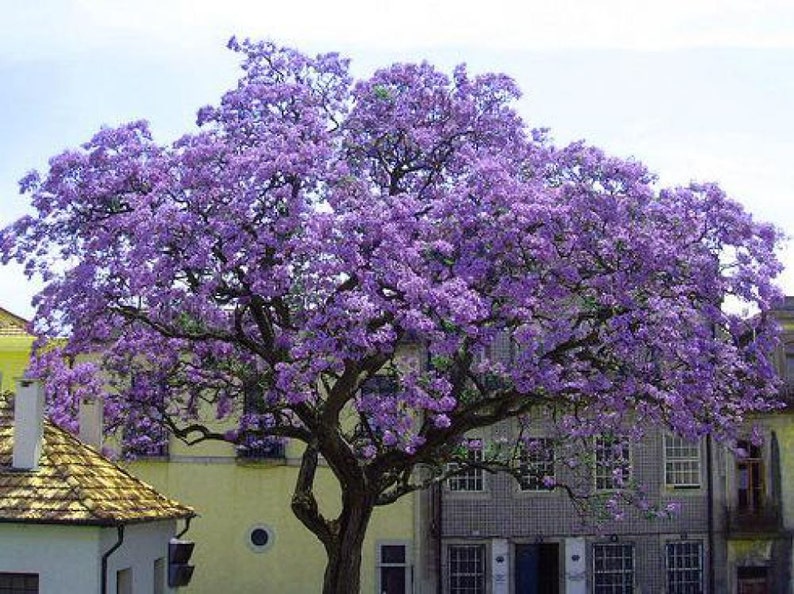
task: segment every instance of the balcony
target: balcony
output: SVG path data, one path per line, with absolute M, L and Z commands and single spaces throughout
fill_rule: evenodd
M 757 537 L 763 535 L 774 535 L 782 533 L 784 529 L 780 506 L 770 503 L 755 509 L 733 507 L 725 508 L 725 525 L 727 537 L 736 539 Z
M 794 409 L 794 379 L 787 378 L 781 383 L 778 395 L 779 400 L 784 404 L 787 409 Z
M 245 440 L 244 444 L 238 445 L 236 449 L 236 455 L 238 460 L 243 461 L 280 461 L 285 459 L 286 455 L 286 445 L 283 439 L 266 439 L 251 439 Z

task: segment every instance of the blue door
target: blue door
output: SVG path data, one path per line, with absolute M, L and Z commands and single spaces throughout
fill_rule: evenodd
M 556 543 L 548 544 L 516 544 L 515 549 L 515 594 L 559 594 L 559 548 Z

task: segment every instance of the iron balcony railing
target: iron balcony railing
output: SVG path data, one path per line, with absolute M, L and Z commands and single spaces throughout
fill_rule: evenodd
M 236 450 L 237 458 L 247 460 L 269 460 L 284 459 L 286 454 L 285 449 L 285 443 L 282 441 L 257 441 L 244 445 L 237 446 Z
M 740 508 L 735 506 L 725 507 L 726 531 L 729 537 L 737 538 L 747 536 L 753 536 L 765 534 L 776 534 L 782 532 L 784 528 L 781 510 L 779 506 L 771 503 L 767 503 L 757 508 Z

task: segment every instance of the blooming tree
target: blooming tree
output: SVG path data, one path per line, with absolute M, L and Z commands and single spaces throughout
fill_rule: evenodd
M 20 182 L 34 209 L 2 234 L 3 261 L 17 260 L 46 283 L 36 300 L 35 330 L 43 336 L 69 336 L 60 353 L 45 352 L 32 370 L 47 379 L 56 421 L 73 424 L 74 399 L 88 391 L 102 392 L 110 430 L 131 417 L 165 427 L 185 441 L 288 438 L 305 444 L 292 501 L 294 514 L 323 544 L 328 556 L 325 593 L 357 592 L 362 541 L 373 509 L 440 480 L 470 459 L 462 446 L 468 432 L 542 409 L 553 410 L 561 431 L 574 438 L 660 425 L 690 439 L 709 433 L 728 439 L 746 413 L 766 407 L 775 387 L 770 357 L 775 332 L 766 315 L 778 295 L 770 281 L 781 268 L 774 255 L 777 231 L 756 221 L 712 183 L 660 190 L 641 163 L 614 158 L 581 142 L 557 149 L 540 130 L 529 129 L 512 107 L 520 92 L 506 75 L 471 75 L 461 66 L 448 76 L 427 63 L 392 65 L 363 80 L 352 80 L 346 60 L 333 53 L 312 57 L 273 44 L 231 40 L 230 47 L 241 54 L 243 75 L 218 104 L 198 111 L 198 130 L 166 146 L 153 141 L 145 121 L 102 130 L 82 147 L 54 156 L 45 175 L 30 174 Z M 319 454 L 340 484 L 342 503 L 338 517 L 328 517 L 313 490 Z M 209 408 L 215 417 L 241 419 L 238 430 L 219 434 L 205 421 Z M 481 355 L 506 338 L 513 354 L 508 362 Z M 723 310 L 727 296 L 753 309 L 752 319 Z M 388 377 L 390 390 L 361 390 L 382 375 Z M 400 354 L 413 349 L 422 365 L 404 365 Z M 57 364 L 69 359 L 80 361 L 79 369 Z

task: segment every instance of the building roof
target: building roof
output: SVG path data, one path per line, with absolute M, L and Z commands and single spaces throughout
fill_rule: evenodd
M 44 423 L 42 453 L 38 469 L 29 471 L 12 468 L 13 448 L 13 395 L 0 395 L 0 522 L 64 524 L 114 525 L 191 517 L 195 515 L 193 509 L 168 498 L 157 492 L 154 488 L 133 476 L 67 432 L 48 422 Z
M 0 336 L 22 336 L 29 335 L 29 332 L 27 331 L 28 321 L 16 315 L 1 307 L 0 308 Z

